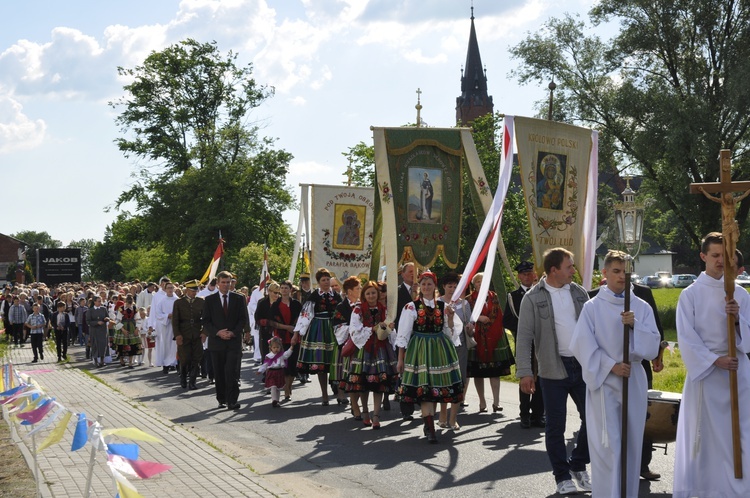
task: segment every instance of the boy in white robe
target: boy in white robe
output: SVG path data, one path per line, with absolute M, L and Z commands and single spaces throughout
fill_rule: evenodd
M 155 358 L 154 362 L 157 367 L 161 366 L 166 375 L 169 371 L 169 367 L 177 365 L 177 347 L 172 328 L 172 315 L 174 303 L 178 298 L 174 293 L 174 285 L 170 282 L 165 285 L 166 294 L 156 303 L 156 309 L 152 311 L 155 319 L 156 331 Z
M 700 497 L 707 498 L 750 496 L 750 403 L 750 361 L 745 353 L 750 352 L 750 343 L 744 339 L 750 332 L 750 296 L 746 290 L 735 284 L 734 300 L 726 301 L 723 273 L 724 265 L 721 233 L 713 232 L 703 238 L 700 257 L 707 267 L 697 280 L 681 293 L 678 303 L 676 320 L 678 341 L 687 372 L 680 407 L 675 450 L 675 467 L 673 483 L 673 497 L 678 498 Z M 735 479 L 734 474 L 729 383 L 729 370 L 737 371 L 743 479 Z M 727 315 L 735 316 L 736 357 L 728 357 Z
M 629 378 L 627 462 L 627 497 L 638 498 L 642 442 L 646 416 L 648 392 L 647 378 L 641 360 L 651 360 L 658 355 L 660 338 L 651 307 L 645 302 L 631 293 L 630 311 L 624 312 L 625 275 L 627 254 L 619 251 L 610 251 L 605 258 L 603 274 L 607 279 L 607 286 L 601 289 L 595 298 L 585 304 L 577 323 L 570 347 L 581 365 L 586 386 L 586 415 L 589 451 L 591 459 L 593 497 L 607 497 L 620 496 L 621 463 L 622 399 L 623 378 Z M 629 363 L 623 363 L 624 325 L 629 326 Z

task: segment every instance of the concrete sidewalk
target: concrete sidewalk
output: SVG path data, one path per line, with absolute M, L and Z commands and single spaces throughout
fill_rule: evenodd
M 97 415 L 103 415 L 102 425 L 105 429 L 136 427 L 161 440 L 162 444 L 141 442 L 139 459 L 172 465 L 173 469 L 146 480 L 126 476 L 144 497 L 264 496 L 284 496 L 288 493 L 228 456 L 189 431 L 130 399 L 91 376 L 64 363 L 56 363 L 56 354 L 45 344 L 44 359 L 35 364 L 29 343 L 22 348 L 8 347 L 8 357 L 16 371 L 28 374 L 49 395 L 74 412 L 84 412 L 89 419 L 96 420 Z M 75 425 L 74 415 L 61 442 L 47 448 L 38 455 L 42 495 L 46 497 L 66 497 L 83 496 L 91 450 L 90 444 L 75 452 L 70 451 Z M 116 495 L 113 478 L 106 463 L 106 455 L 97 451 L 91 497 L 111 497 Z M 23 437 L 31 428 L 15 424 L 20 440 L 19 445 L 34 471 L 30 438 Z M 46 438 L 54 424 L 37 435 L 37 444 Z M 82 348 L 74 347 L 69 349 L 69 354 L 81 352 Z M 119 368 L 111 365 L 104 368 Z

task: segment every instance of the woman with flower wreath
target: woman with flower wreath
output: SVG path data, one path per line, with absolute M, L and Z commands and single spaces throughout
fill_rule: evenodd
M 455 346 L 463 329 L 463 324 L 455 314 L 451 306 L 435 300 L 435 292 L 437 285 L 437 278 L 434 273 L 427 271 L 421 275 L 419 282 L 420 298 L 404 306 L 399 322 L 396 345 L 399 348 L 397 370 L 402 376 L 398 393 L 404 401 L 420 403 L 424 426 L 424 433 L 430 443 L 436 443 L 434 419 L 436 403 L 441 402 L 459 403 L 463 398 L 463 387 L 459 362 Z
M 468 375 L 473 378 L 477 393 L 480 399 L 479 412 L 487 412 L 487 407 L 484 392 L 484 378 L 489 378 L 493 401 L 492 405 L 493 413 L 502 411 L 499 401 L 500 377 L 510 374 L 510 368 L 515 362 L 503 325 L 503 315 L 496 292 L 489 290 L 482 311 L 475 324 L 474 339 L 478 345 L 469 351 L 468 366 Z M 469 305 L 474 309 L 483 278 L 483 273 L 477 273 L 472 279 L 473 292 L 468 298 Z
M 362 411 L 365 425 L 370 426 L 368 403 L 369 392 L 373 392 L 373 412 L 371 425 L 373 429 L 380 429 L 380 410 L 384 394 L 392 393 L 396 370 L 396 359 L 393 346 L 397 334 L 385 325 L 386 307 L 379 302 L 379 286 L 377 282 L 369 281 L 362 288 L 360 300 L 353 310 L 348 330 L 352 340 L 359 350 L 351 359 L 345 388 L 348 393 L 359 393 L 362 403 Z
M 292 342 L 292 346 L 301 340 L 301 345 L 298 363 L 299 374 L 317 373 L 322 395 L 322 406 L 329 406 L 329 400 L 327 384 L 328 374 L 331 364 L 335 361 L 334 352 L 337 348 L 337 341 L 333 331 L 332 320 L 336 307 L 342 300 L 341 296 L 333 291 L 330 286 L 331 280 L 331 274 L 327 269 L 321 268 L 314 274 L 319 288 L 312 292 L 303 306 L 303 310 L 295 327 Z

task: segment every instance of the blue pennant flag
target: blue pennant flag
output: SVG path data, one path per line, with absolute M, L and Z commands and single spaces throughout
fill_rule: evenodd
M 19 391 L 28 387 L 27 385 L 23 384 L 9 390 L 0 393 L 0 396 L 5 397 L 11 396 Z
M 139 446 L 136 444 L 134 444 L 107 443 L 107 450 L 109 454 L 118 455 L 131 460 L 137 460 L 139 453 Z
M 78 416 L 78 419 L 72 443 L 71 451 L 76 451 L 81 448 L 85 445 L 88 439 L 88 426 L 85 414 L 81 412 Z

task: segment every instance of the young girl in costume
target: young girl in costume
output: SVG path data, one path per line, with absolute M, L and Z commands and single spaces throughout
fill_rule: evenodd
M 271 389 L 272 403 L 273 408 L 279 407 L 280 390 L 285 386 L 285 369 L 287 365 L 287 359 L 293 354 L 293 347 L 289 347 L 286 351 L 282 352 L 283 344 L 281 338 L 273 336 L 268 342 L 270 351 L 264 359 L 263 363 L 259 368 L 257 372 L 258 375 L 265 373 L 265 387 Z

